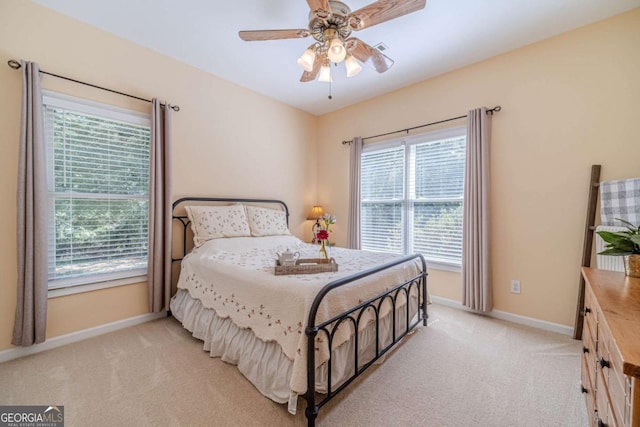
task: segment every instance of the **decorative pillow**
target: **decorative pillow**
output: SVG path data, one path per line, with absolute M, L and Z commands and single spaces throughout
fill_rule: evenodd
M 290 235 L 287 225 L 286 216 L 285 212 L 280 210 L 270 209 L 251 206 L 246 206 L 248 221 L 251 233 L 251 236 L 258 237 L 276 235 Z
M 200 246 L 207 240 L 226 237 L 246 237 L 250 236 L 250 231 L 245 210 L 242 204 L 227 206 L 189 206 L 185 207 L 188 216 L 191 222 L 191 226 L 194 234 L 194 243 L 196 247 Z

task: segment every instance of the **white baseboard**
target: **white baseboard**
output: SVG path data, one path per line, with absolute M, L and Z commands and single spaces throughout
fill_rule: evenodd
M 59 347 L 65 345 L 101 335 L 164 317 L 166 317 L 166 312 L 150 313 L 137 316 L 90 328 L 51 338 L 42 343 L 33 345 L 28 347 L 16 347 L 0 351 L 0 363 Z
M 17 347 L 0 351 L 0 363 L 59 347 L 65 345 L 101 335 L 121 329 L 158 319 L 167 316 L 166 312 L 159 313 L 149 313 L 75 332 L 49 339 L 43 343 L 34 345 L 27 347 Z M 488 313 L 481 313 L 491 317 L 544 330 L 558 333 L 569 336 L 573 336 L 573 328 L 568 326 L 506 312 L 497 310 L 493 310 Z M 457 301 L 442 297 L 432 295 L 431 299 L 433 303 L 467 311 L 475 312 L 467 308 Z
M 546 321 L 497 310 L 493 310 L 488 313 L 479 313 L 491 317 L 519 324 L 533 327 L 539 329 L 559 333 L 564 335 L 573 336 L 574 328 L 569 326 Z M 478 312 L 467 308 L 457 301 L 442 297 L 434 296 L 432 294 L 431 299 L 433 303 L 439 304 L 471 312 L 478 313 Z

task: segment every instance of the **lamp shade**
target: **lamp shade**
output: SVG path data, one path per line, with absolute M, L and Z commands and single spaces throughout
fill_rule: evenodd
M 338 63 L 344 60 L 347 52 L 346 51 L 344 44 L 340 39 L 341 38 L 336 37 L 331 40 L 327 54 L 328 58 L 334 63 Z
M 297 60 L 298 65 L 300 65 L 305 71 L 310 72 L 312 71 L 315 58 L 315 51 L 310 48 L 309 48 L 304 51 L 304 52 L 301 57 Z
M 328 82 L 326 83 L 332 82 L 330 66 L 328 65 L 322 65 L 320 69 L 319 78 L 318 76 L 318 81 L 323 82 Z
M 347 73 L 347 77 L 351 77 L 354 76 L 359 73 L 362 69 L 362 67 L 358 62 L 353 56 L 349 55 L 347 57 L 345 61 L 345 65 Z
M 307 218 L 307 220 L 315 220 L 323 216 L 324 215 L 324 211 L 322 207 L 323 206 L 313 206 L 313 207 L 309 214 Z

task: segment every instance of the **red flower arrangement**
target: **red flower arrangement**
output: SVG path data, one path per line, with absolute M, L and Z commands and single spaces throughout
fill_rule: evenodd
M 328 240 L 329 236 L 329 232 L 326 230 L 319 230 L 316 235 L 316 238 L 321 241 L 323 241 Z
M 324 226 L 318 230 L 315 236 L 320 244 L 320 254 L 323 259 L 329 260 L 329 255 L 327 249 L 329 245 L 329 238 L 330 226 L 336 222 L 335 216 L 328 214 L 326 214 L 319 218 L 324 224 Z

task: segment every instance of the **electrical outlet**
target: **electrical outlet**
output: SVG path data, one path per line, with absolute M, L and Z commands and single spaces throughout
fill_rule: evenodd
M 512 293 L 516 294 L 520 294 L 521 292 L 521 284 L 519 280 L 511 280 L 510 291 Z

